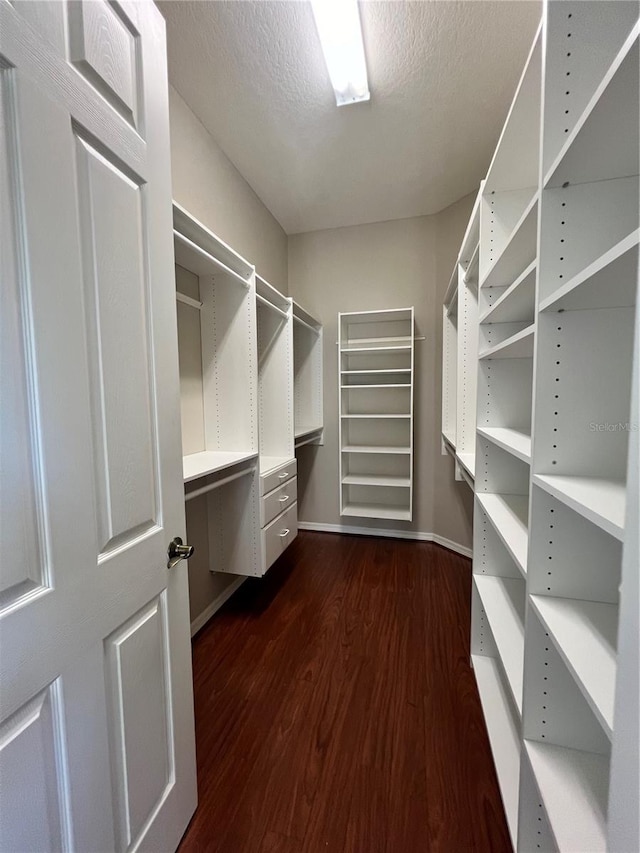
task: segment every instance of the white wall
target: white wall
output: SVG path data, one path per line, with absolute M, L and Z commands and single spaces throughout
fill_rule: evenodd
M 287 238 L 282 228 L 224 154 L 204 127 L 175 90 L 170 86 L 170 116 L 173 198 L 188 211 L 254 265 L 260 274 L 281 291 L 287 294 Z M 189 590 L 192 621 L 206 610 L 237 578 L 231 575 L 214 574 L 209 571 L 209 548 L 205 500 L 197 499 L 187 504 L 187 531 L 189 543 L 195 546 L 195 552 L 189 563 Z M 181 374 L 183 394 L 187 391 L 191 396 L 198 380 L 196 358 L 199 340 L 191 353 L 181 352 Z M 199 432 L 195 423 L 192 429 L 184 430 L 188 449 L 196 449 Z
M 299 518 L 307 522 L 418 531 L 438 534 L 467 547 L 471 544 L 471 492 L 465 484 L 454 483 L 451 459 L 440 456 L 441 334 L 441 303 L 472 206 L 474 196 L 469 196 L 437 215 L 294 235 L 289 238 L 289 293 L 324 324 L 324 376 L 325 445 L 321 447 L 309 446 L 299 452 Z M 337 312 L 412 306 L 416 309 L 416 335 L 426 339 L 416 343 L 416 354 L 414 446 L 414 515 L 411 523 L 339 518 L 337 351 Z

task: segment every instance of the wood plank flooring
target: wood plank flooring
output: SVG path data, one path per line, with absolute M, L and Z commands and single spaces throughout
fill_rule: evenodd
M 470 561 L 430 543 L 303 532 L 263 580 L 248 580 L 193 641 L 199 806 L 181 844 L 180 853 L 418 853 L 509 852 L 511 847 L 472 670 L 469 666 Z

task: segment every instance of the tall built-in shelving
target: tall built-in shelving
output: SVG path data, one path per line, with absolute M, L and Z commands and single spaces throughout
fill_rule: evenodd
M 478 301 L 477 424 L 472 612 L 472 659 L 514 848 L 522 851 L 622 851 L 638 849 L 638 703 L 638 248 L 640 91 L 638 4 L 549 0 L 482 191 Z
M 292 304 L 293 318 L 294 409 L 294 433 L 296 449 L 303 446 L 322 443 L 323 437 L 323 333 L 322 324 L 293 300 Z
M 413 472 L 413 386 L 414 364 L 414 311 L 413 307 L 380 311 L 342 313 L 338 315 L 339 450 L 340 456 L 340 515 L 405 521 L 412 519 Z

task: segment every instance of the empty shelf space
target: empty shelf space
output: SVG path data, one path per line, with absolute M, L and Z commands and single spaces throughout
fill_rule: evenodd
M 399 507 L 391 506 L 384 506 L 376 504 L 358 504 L 352 503 L 344 506 L 341 515 L 382 519 L 409 521 L 411 520 L 411 514 L 410 510 Z
M 542 301 L 540 305 L 540 311 L 550 311 L 592 309 L 614 307 L 629 307 L 635 305 L 638 261 L 638 245 L 640 237 L 640 229 L 636 229 L 567 282 L 553 294 Z
M 531 459 L 531 436 L 523 431 L 509 428 L 491 427 L 478 427 L 477 432 L 501 448 L 512 454 L 523 461 L 529 463 Z
M 260 474 L 263 475 L 292 461 L 292 457 L 288 456 L 272 456 L 260 455 Z
M 500 675 L 498 664 L 492 658 L 480 655 L 472 655 L 472 663 L 489 738 L 504 807 L 511 837 L 514 843 L 517 835 L 520 765 L 520 742 L 519 731 L 511 712 L 508 695 Z
M 480 323 L 526 322 L 533 316 L 535 304 L 535 281 L 537 266 L 537 262 L 533 261 L 524 271 L 507 289 L 491 307 L 487 309 L 480 319 Z
M 342 453 L 368 453 L 391 454 L 410 454 L 411 450 L 411 447 L 395 446 L 350 445 L 342 446 Z
M 525 746 L 558 850 L 563 851 L 588 851 L 594 853 L 606 850 L 605 833 L 609 767 L 607 756 L 525 740 Z
M 489 348 L 480 353 L 479 359 L 500 358 L 533 358 L 534 336 L 535 326 L 533 324 L 508 338 L 504 341 Z
M 471 478 L 475 478 L 475 453 L 457 453 L 456 457 L 460 465 L 464 468 Z
M 196 453 L 183 456 L 183 477 L 185 483 L 207 476 L 246 461 L 256 458 L 258 455 L 257 451 L 202 451 Z
M 474 575 L 474 579 L 500 658 L 504 670 L 518 711 L 522 711 L 524 650 L 524 624 L 521 609 L 524 603 L 524 581 L 519 579 L 496 577 L 485 575 Z
M 617 539 L 623 540 L 625 516 L 625 483 L 618 481 L 593 477 L 557 475 L 540 475 L 533 476 L 533 483 L 541 488 L 575 511 Z
M 522 573 L 526 574 L 528 536 L 528 497 L 519 495 L 504 495 L 477 493 L 477 499 L 489 518 L 504 545 Z
M 605 75 L 545 177 L 544 186 L 562 186 L 565 182 L 578 183 L 604 180 L 638 174 L 638 132 L 639 123 L 638 100 L 638 43 L 640 24 L 636 24 Z
M 616 667 L 616 646 L 618 619 L 618 607 L 613 604 L 536 595 L 530 595 L 531 602 L 539 617 L 552 637 L 559 652 L 609 737 L 612 737 Z
M 536 193 L 528 204 L 509 237 L 503 250 L 491 265 L 480 283 L 481 287 L 503 286 L 508 285 L 512 282 L 534 261 L 536 253 L 538 193 Z
M 323 429 L 323 423 L 318 425 L 296 427 L 294 435 L 295 439 L 301 438 L 319 431 Z
M 346 474 L 342 479 L 343 485 L 356 485 L 410 488 L 410 477 L 397 477 L 385 475 Z

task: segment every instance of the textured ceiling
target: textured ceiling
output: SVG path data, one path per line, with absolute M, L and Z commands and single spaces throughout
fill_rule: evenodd
M 167 21 L 170 81 L 288 234 L 292 233 L 435 213 L 476 188 L 485 173 L 541 15 L 540 3 L 527 0 L 423 0 L 419 2 L 366 0 L 360 4 L 371 95 L 369 103 L 337 108 L 318 41 L 310 4 L 301 0 L 208 0 L 172 0 L 158 4 Z

